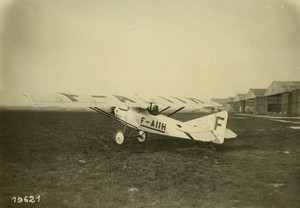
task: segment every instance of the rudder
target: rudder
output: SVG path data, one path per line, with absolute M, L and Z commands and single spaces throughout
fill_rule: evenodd
M 215 116 L 213 131 L 213 133 L 216 137 L 216 140 L 211 141 L 214 143 L 222 144 L 224 142 L 226 130 L 227 123 L 228 117 L 228 113 L 226 111 L 222 111 L 222 112 L 217 113 L 212 116 Z

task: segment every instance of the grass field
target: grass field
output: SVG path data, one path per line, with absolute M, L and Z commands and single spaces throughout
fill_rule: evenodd
M 113 136 L 116 130 L 123 126 L 95 113 L 12 111 L 1 111 L 0 116 L 0 188 L 0 207 L 135 207 L 268 207 L 300 207 L 300 130 L 288 128 L 297 124 L 277 122 L 264 118 L 259 118 L 230 115 L 228 126 L 239 135 L 236 139 L 226 140 L 223 145 L 215 145 L 215 151 L 206 143 L 150 135 L 148 141 L 142 145 L 132 138 L 127 140 L 124 145 L 119 146 L 113 142 Z M 26 203 L 13 203 L 12 196 L 41 195 L 41 202 L 32 204 Z M 178 115 L 181 120 L 188 120 L 188 115 Z

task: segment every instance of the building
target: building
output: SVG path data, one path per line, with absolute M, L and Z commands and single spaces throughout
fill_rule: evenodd
M 228 101 L 227 106 L 228 112 L 234 112 L 233 105 L 234 101 L 234 97 L 229 97 L 228 100 L 229 98 L 229 103 Z
M 227 103 L 232 106 L 228 108 L 234 112 L 241 113 L 249 113 L 270 115 L 293 116 L 300 116 L 300 81 L 273 81 L 270 86 L 266 89 L 251 89 L 245 94 L 238 94 L 234 97 L 233 101 L 228 98 L 230 101 Z
M 265 112 L 286 115 L 299 116 L 300 114 L 300 81 L 273 81 L 272 83 L 267 89 L 264 95 L 264 100 L 265 98 L 264 104 Z
M 245 112 L 248 113 L 260 114 L 266 111 L 264 103 L 265 103 L 264 95 L 266 91 L 266 89 L 250 89 L 246 95 L 245 98 Z
M 234 112 L 244 113 L 245 111 L 245 98 L 246 94 L 237 94 L 234 98 L 232 108 Z
M 290 107 L 290 111 L 292 116 L 300 116 L 300 89 L 298 89 L 293 91 L 292 91 L 290 95 L 291 102 Z

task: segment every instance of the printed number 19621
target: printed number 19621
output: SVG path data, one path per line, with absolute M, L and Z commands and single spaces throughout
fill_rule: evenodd
M 14 196 L 16 197 L 12 197 L 13 202 L 16 203 L 37 203 L 35 202 L 39 203 L 41 198 L 40 195 L 39 195 L 35 197 L 31 195 L 30 196 L 26 196 L 22 197 L 18 196 L 19 197 Z

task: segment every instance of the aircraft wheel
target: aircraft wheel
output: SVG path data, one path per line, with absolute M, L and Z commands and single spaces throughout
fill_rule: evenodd
M 115 136 L 115 142 L 120 145 L 124 143 L 125 137 L 123 132 L 122 131 L 118 131 Z
M 147 136 L 146 132 L 142 131 L 139 131 L 138 134 L 138 141 L 142 143 L 146 141 L 147 137 Z

